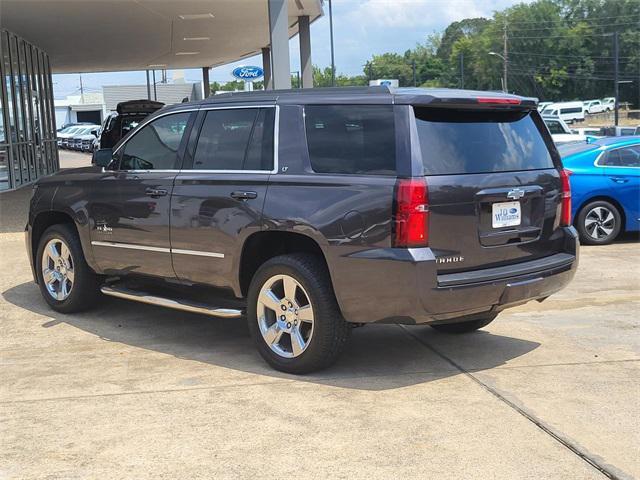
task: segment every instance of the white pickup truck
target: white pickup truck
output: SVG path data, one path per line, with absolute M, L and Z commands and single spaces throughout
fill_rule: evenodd
M 573 142 L 586 141 L 587 136 L 573 133 L 562 119 L 558 116 L 551 116 L 543 115 L 542 118 L 550 133 L 555 144 L 559 145 Z
M 602 101 L 597 99 L 595 100 L 588 100 L 583 102 L 583 109 L 585 114 L 594 114 L 606 112 L 606 108 Z

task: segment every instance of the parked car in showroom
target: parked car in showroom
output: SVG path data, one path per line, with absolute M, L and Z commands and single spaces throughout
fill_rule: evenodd
M 113 148 L 96 151 L 96 166 L 65 170 L 38 180 L 31 201 L 25 241 L 36 281 L 49 307 L 64 314 L 92 307 L 100 294 L 220 317 L 246 318 L 256 349 L 272 367 L 290 373 L 305 373 L 329 366 L 345 347 L 353 326 L 380 323 L 425 324 L 447 334 L 469 333 L 489 325 L 502 310 L 533 300 L 543 301 L 573 279 L 578 263 L 577 234 L 570 221 L 570 185 L 558 153 L 532 99 L 507 94 L 446 89 L 398 89 L 387 87 L 304 89 L 216 95 L 205 100 L 166 107 L 147 118 Z
M 572 212 L 575 226 L 580 235 L 581 242 L 587 244 L 609 244 L 621 233 L 640 230 L 640 136 L 632 137 L 612 137 L 598 139 L 589 143 L 567 145 L 559 147 L 564 167 L 571 171 L 570 178 L 572 193 Z
M 143 120 L 149 115 L 164 107 L 164 103 L 148 100 L 132 100 L 119 103 L 116 108 L 116 112 L 113 112 L 106 117 L 97 135 L 97 140 L 93 145 L 94 151 L 106 148 L 112 148 L 131 131 Z M 95 163 L 93 157 L 91 162 Z

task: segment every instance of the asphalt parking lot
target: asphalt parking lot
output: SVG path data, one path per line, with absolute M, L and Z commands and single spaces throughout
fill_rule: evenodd
M 632 236 L 605 247 L 582 247 L 579 271 L 570 287 L 541 304 L 531 303 L 500 315 L 495 322 L 479 333 L 461 336 L 441 335 L 428 327 L 370 326 L 355 330 L 349 349 L 334 368 L 314 375 L 295 377 L 269 370 L 252 347 L 244 321 L 215 319 L 107 298 L 88 313 L 64 316 L 48 309 L 30 275 L 23 236 L 28 190 L 0 194 L 1 233 L 0 308 L 0 479 L 163 478 L 391 478 L 592 479 L 640 477 L 640 243 Z M 63 166 L 87 157 L 70 158 L 64 153 Z

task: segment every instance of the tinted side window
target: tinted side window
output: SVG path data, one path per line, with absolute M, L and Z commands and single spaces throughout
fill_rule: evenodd
M 618 167 L 640 167 L 640 146 L 631 146 L 633 147 L 622 148 L 610 151 L 604 157 L 599 163 L 600 165 Z
M 545 122 L 551 134 L 564 134 L 565 132 L 560 123 L 556 121 L 547 121 Z
M 305 122 L 310 161 L 314 171 L 320 173 L 371 174 L 392 175 L 396 173 L 395 132 L 393 107 L 389 105 L 371 105 L 317 106 L 311 105 L 305 107 Z
M 163 116 L 145 126 L 139 131 L 124 146 L 120 166 L 120 170 L 145 170 L 174 169 L 176 165 L 177 154 L 190 114 L 186 112 Z
M 197 144 L 192 168 L 198 170 L 271 170 L 273 166 L 273 145 L 275 108 L 249 109 L 209 110 L 204 120 Z
M 244 170 L 273 170 L 274 132 L 274 126 L 275 108 L 268 108 L 266 109 L 261 109 L 254 125 L 252 135 L 247 152 L 245 161 L 243 167 Z

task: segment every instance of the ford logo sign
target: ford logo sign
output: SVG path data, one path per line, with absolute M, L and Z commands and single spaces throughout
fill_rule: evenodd
M 517 209 L 515 208 L 510 208 L 509 211 L 510 214 L 514 214 L 517 213 Z
M 232 71 L 232 75 L 237 79 L 244 81 L 254 81 L 259 79 L 264 76 L 264 72 L 262 68 L 257 66 L 241 66 L 236 68 Z

